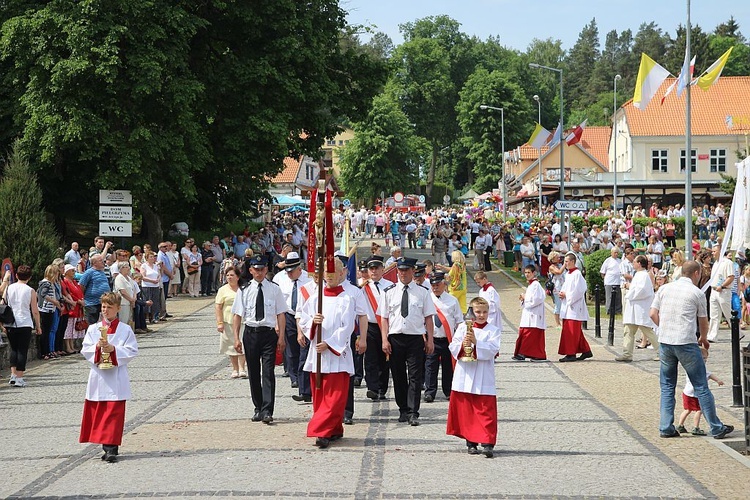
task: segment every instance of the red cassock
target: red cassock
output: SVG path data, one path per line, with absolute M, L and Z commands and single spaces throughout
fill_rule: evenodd
M 546 359 L 545 330 L 540 328 L 524 327 L 520 327 L 514 351 L 514 356 L 519 354 L 523 356 L 539 359 Z
M 563 319 L 561 335 L 558 354 L 563 355 L 573 355 L 580 353 L 590 352 L 591 349 L 582 331 L 582 321 L 567 319 Z
M 497 400 L 495 395 L 478 395 L 453 390 L 450 397 L 446 433 L 462 438 L 475 443 L 495 445 L 497 437 Z
M 329 438 L 333 436 L 340 436 L 344 435 L 343 420 L 348 394 L 350 375 L 346 371 L 337 373 L 322 373 L 321 389 L 316 389 L 316 373 L 310 373 L 310 381 L 312 389 L 313 407 L 313 414 L 307 428 L 307 436 Z
M 84 443 L 86 442 L 118 446 L 122 444 L 122 440 L 124 428 L 126 401 L 95 401 L 85 400 L 79 442 Z

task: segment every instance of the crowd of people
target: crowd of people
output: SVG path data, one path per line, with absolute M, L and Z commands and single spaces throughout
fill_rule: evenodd
M 673 409 L 677 362 L 695 364 L 696 352 L 665 332 L 664 323 L 676 322 L 672 297 L 660 292 L 673 284 L 694 301 L 699 328 L 692 327 L 696 345 L 716 341 L 720 321 L 737 302 L 749 304 L 750 272 L 720 253 L 720 233 L 727 215 L 721 205 L 693 210 L 700 224 L 693 249 L 697 263 L 688 261 L 676 246 L 676 217 L 684 216 L 684 208 L 651 206 L 647 212 L 639 206 L 616 212 L 596 209 L 578 215 L 585 219 L 580 231 L 572 230 L 569 217 L 549 209 L 540 213 L 522 208 L 511 212 L 512 220 L 502 221 L 495 206 L 408 213 L 342 209 L 335 214 L 336 227 L 361 239 L 383 237 L 387 247 L 372 242 L 370 256 L 351 266 L 352 255 L 339 255 L 320 284 L 315 273 L 306 273 L 308 228 L 305 218 L 276 212 L 262 228 L 200 242 L 187 238 L 181 248 L 169 241 L 119 250 L 99 236 L 87 251 L 74 242 L 63 258 L 54 260 L 45 270 L 44 279 L 35 287 L 28 283 L 32 270 L 20 265 L 15 276 L 5 275 L 1 290 L 17 315 L 16 325 L 7 329 L 11 347 L 11 386 L 25 387 L 26 352 L 35 332 L 38 358 L 46 360 L 81 352 L 97 367 L 103 353 L 133 357 L 133 340 L 126 336 L 124 353 L 103 341 L 86 340 L 89 325 L 111 324 L 114 319 L 139 334 L 148 332 L 148 324 L 169 319 L 168 301 L 176 296 L 213 297 L 220 351 L 231 361 L 231 378 L 248 378 L 254 411 L 251 420 L 271 424 L 274 418 L 277 353 L 281 353 L 285 374 L 296 391 L 293 400 L 314 405 L 308 433 L 322 449 L 343 435 L 343 425 L 353 423 L 355 387 L 366 384 L 368 399 L 387 400 L 391 379 L 400 422 L 420 426 L 420 404 L 438 398 L 438 373 L 442 375 L 441 393 L 449 400 L 447 433 L 465 439 L 468 453 L 493 457 L 497 423 L 493 363 L 499 352 L 502 319 L 499 295 L 485 273 L 492 269 L 492 260 L 512 251 L 515 269 L 522 272 L 529 285 L 519 297 L 522 315 L 512 360 L 546 361 L 544 300 L 551 295 L 556 323 L 560 329 L 559 362 L 583 361 L 594 355 L 583 333 L 588 317 L 586 276 L 599 272 L 604 280 L 607 310 L 623 313 L 623 350 L 616 361 L 632 362 L 637 332 L 642 333 L 638 346 L 662 350 L 662 411 L 661 436 L 670 437 L 678 432 L 667 416 L 671 384 Z M 723 437 L 733 429 L 720 423 L 709 407 L 713 403 L 701 365 L 689 370 L 691 385 L 715 436 Z M 599 269 L 585 269 L 585 255 L 604 248 L 611 253 Z M 401 255 L 405 248 L 429 248 L 432 259 L 419 262 Z M 467 268 L 474 268 L 480 296 L 467 301 Z M 115 461 L 120 441 L 106 438 L 103 460 Z M 394 283 L 382 277 L 389 266 L 398 268 Z M 697 303 L 687 281 L 702 289 Z M 642 216 L 656 219 L 645 226 L 633 222 Z M 322 312 L 317 310 L 318 287 L 323 297 Z

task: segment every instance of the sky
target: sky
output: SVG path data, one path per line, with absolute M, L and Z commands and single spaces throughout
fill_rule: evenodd
M 573 46 L 581 30 L 592 18 L 596 19 L 602 44 L 606 33 L 614 29 L 619 32 L 631 28 L 634 36 L 642 22 L 654 22 L 673 37 L 679 24 L 687 24 L 687 0 L 622 0 L 618 1 L 598 0 L 402 0 L 341 0 L 340 7 L 348 12 L 348 23 L 374 25 L 376 30 L 387 33 L 397 46 L 403 41 L 397 25 L 424 17 L 445 14 L 459 22 L 464 33 L 486 39 L 490 36 L 498 36 L 502 45 L 524 52 L 533 39 L 560 39 L 566 51 Z M 716 26 L 734 16 L 746 38 L 750 38 L 750 0 L 692 0 L 691 5 L 691 25 L 700 25 L 704 32 L 712 32 Z

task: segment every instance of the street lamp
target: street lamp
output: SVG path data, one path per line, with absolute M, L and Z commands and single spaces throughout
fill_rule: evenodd
M 613 189 L 614 207 L 615 214 L 617 214 L 618 208 L 618 202 L 617 204 L 618 196 L 617 173 L 617 119 L 616 115 L 617 111 L 617 82 L 621 79 L 621 75 L 617 74 L 614 78 L 614 87 L 613 110 L 613 153 L 614 159 L 613 163 L 614 181 Z
M 561 130 L 560 145 L 560 187 L 559 200 L 565 200 L 564 183 L 564 150 L 563 145 L 562 130 L 564 119 L 563 87 L 563 70 L 559 68 L 555 68 L 542 65 L 535 63 L 529 63 L 529 67 L 537 69 L 545 69 L 559 73 L 560 79 L 560 126 Z M 564 229 L 561 230 L 564 234 Z
M 506 183 L 505 160 L 504 155 L 505 151 L 504 134 L 504 108 L 485 105 L 480 105 L 480 110 L 493 110 L 501 112 L 501 148 L 502 176 L 503 210 L 503 220 L 507 222 L 507 187 Z
M 539 148 L 538 163 L 539 171 L 538 194 L 538 208 L 540 220 L 543 216 L 542 211 L 542 144 Z M 538 108 L 538 123 L 541 124 L 541 106 L 540 97 L 535 94 L 532 98 L 537 102 Z

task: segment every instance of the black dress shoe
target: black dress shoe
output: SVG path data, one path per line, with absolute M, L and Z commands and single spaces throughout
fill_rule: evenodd
M 472 455 L 476 455 L 480 454 L 480 452 L 476 444 L 471 444 L 473 445 L 467 445 L 467 450 L 468 454 Z
M 562 358 L 559 359 L 559 362 L 571 362 L 576 361 L 579 359 L 574 355 L 567 355 Z
M 378 394 L 377 392 L 372 390 L 369 390 L 366 392 L 366 396 L 372 400 L 375 401 L 379 400 L 378 399 Z
M 408 414 L 404 413 L 401 413 L 398 419 L 398 422 L 402 422 L 401 423 L 410 421 L 409 420 L 409 418 Z
M 725 425 L 722 431 L 715 435 L 713 439 L 723 439 L 729 434 L 734 431 L 734 426 L 730 425 Z
M 265 424 L 269 424 L 273 422 L 273 417 L 270 415 L 266 415 L 262 418 L 262 422 Z
M 328 447 L 331 441 L 327 438 L 318 437 L 315 442 L 315 446 L 320 447 L 318 448 L 324 449 Z
M 291 388 L 298 388 L 299 386 L 298 382 L 292 382 L 291 384 Z
M 513 355 L 511 359 L 515 361 L 525 361 L 526 358 L 522 355 Z
M 494 446 L 492 445 L 482 445 L 482 452 L 486 458 L 493 458 L 494 456 Z
M 420 424 L 419 417 L 413 416 L 410 419 L 409 417 L 409 422 L 410 426 L 419 426 Z
M 290 376 L 290 375 L 287 371 L 283 372 L 282 377 L 289 378 Z
M 591 351 L 586 352 L 579 355 L 577 359 L 579 360 L 583 360 L 588 359 L 593 357 L 593 355 Z
M 293 395 L 292 394 L 292 399 L 295 401 L 300 402 L 304 402 L 309 403 L 313 400 L 311 396 Z
M 105 457 L 104 455 L 103 460 L 109 463 L 113 463 L 117 462 L 117 454 L 113 451 L 109 451 L 105 452 Z
M 259 413 L 255 413 L 251 419 L 251 421 L 256 422 L 258 422 L 262 420 L 260 415 Z
M 353 419 L 350 417 L 344 417 L 343 422 L 343 424 L 348 425 L 353 425 Z
M 355 377 L 353 381 L 353 385 L 356 387 L 360 387 L 362 382 L 362 379 L 358 377 Z
M 430 403 L 434 401 L 435 397 L 436 396 L 430 395 L 425 395 L 424 400 L 426 401 L 424 402 Z

